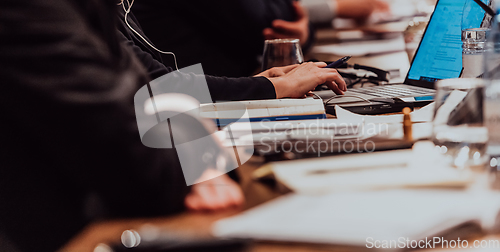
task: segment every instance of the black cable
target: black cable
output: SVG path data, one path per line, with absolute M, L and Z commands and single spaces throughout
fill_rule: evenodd
M 492 16 L 492 17 L 496 15 L 494 10 L 492 9 L 487 5 L 479 0 L 474 0 L 474 2 L 475 2 L 487 13 Z

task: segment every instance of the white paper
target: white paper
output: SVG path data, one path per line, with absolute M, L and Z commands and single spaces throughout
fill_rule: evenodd
M 356 118 L 352 120 L 324 119 L 304 120 L 276 121 L 266 121 L 247 123 L 233 123 L 223 129 L 225 138 L 221 140 L 226 146 L 232 146 L 233 142 L 238 146 L 253 146 L 254 143 L 259 143 L 274 140 L 278 141 L 281 140 L 322 139 L 344 139 L 348 138 L 355 139 L 360 139 L 380 133 L 371 129 L 370 131 L 364 129 L 362 119 Z M 231 130 L 231 136 L 228 131 L 229 127 Z
M 395 38 L 388 39 L 382 40 L 360 41 L 352 42 L 346 42 L 338 44 L 334 44 L 322 45 L 313 47 L 312 52 L 315 53 L 319 53 L 339 55 L 343 55 L 362 56 L 372 54 L 377 54 L 401 51 L 405 51 L 405 43 L 402 35 Z
M 200 115 L 205 118 L 228 118 L 237 119 L 241 118 L 243 112 L 246 110 L 250 118 L 269 117 L 276 116 L 297 115 L 326 114 L 322 100 L 318 99 L 306 98 L 304 99 L 285 99 L 263 100 L 240 101 L 232 102 L 226 102 L 203 104 L 200 105 Z
M 366 246 L 366 240 L 370 237 L 376 240 L 396 240 L 402 237 L 416 240 L 432 236 L 470 220 L 474 220 L 481 224 L 483 217 L 499 212 L 499 193 L 440 190 L 393 190 L 357 193 L 338 193 L 316 196 L 293 194 L 289 194 L 245 212 L 239 215 L 216 222 L 212 229 L 214 236 L 223 237 L 253 238 L 259 240 L 269 240 L 299 242 L 337 244 Z
M 312 194 L 345 191 L 354 191 L 380 189 L 394 188 L 438 186 L 463 187 L 469 185 L 473 178 L 470 172 L 458 170 L 447 165 L 439 152 L 431 142 L 420 142 L 415 144 L 413 150 L 398 150 L 372 153 L 352 154 L 332 157 L 276 162 L 268 164 L 272 169 L 277 180 L 296 192 Z

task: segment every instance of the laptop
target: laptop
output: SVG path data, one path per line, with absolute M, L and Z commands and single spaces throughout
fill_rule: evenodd
M 405 107 L 418 107 L 423 106 L 433 101 L 435 93 L 434 84 L 437 80 L 453 78 L 458 78 L 462 71 L 462 56 L 461 27 L 463 8 L 466 0 L 438 0 L 432 15 L 417 49 L 404 83 L 400 84 L 390 84 L 377 86 L 357 88 L 350 88 L 346 91 L 344 96 L 337 96 L 331 91 L 315 91 L 314 93 L 323 99 L 327 113 L 335 114 L 335 104 L 353 112 L 364 114 L 377 114 L 393 112 L 399 112 Z M 484 15 L 484 11 L 479 8 L 472 8 L 471 12 L 479 13 L 465 13 L 469 15 Z

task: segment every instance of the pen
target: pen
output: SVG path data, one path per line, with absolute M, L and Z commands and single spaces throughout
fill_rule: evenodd
M 348 61 L 352 56 L 346 56 L 338 60 L 327 65 L 325 68 L 335 68 L 339 67 Z

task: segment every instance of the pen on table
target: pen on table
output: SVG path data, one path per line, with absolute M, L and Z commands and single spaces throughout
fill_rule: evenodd
M 349 60 L 352 56 L 345 56 L 338 60 L 327 65 L 325 68 L 336 68 L 341 66 Z
M 409 107 L 406 107 L 402 110 L 404 115 L 403 120 L 403 126 L 404 140 L 409 142 L 413 141 L 412 135 L 413 137 L 412 128 L 412 122 L 410 114 L 411 110 Z

